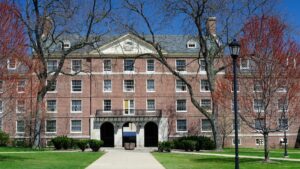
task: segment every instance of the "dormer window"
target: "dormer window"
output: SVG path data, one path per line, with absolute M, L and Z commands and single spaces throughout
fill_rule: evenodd
M 8 59 L 7 62 L 7 68 L 10 69 L 16 69 L 17 63 L 16 59 Z
M 68 49 L 72 46 L 71 45 L 70 41 L 66 40 L 67 41 L 63 41 L 63 49 Z
M 195 41 L 191 40 L 187 42 L 187 48 L 191 48 L 189 49 L 196 48 L 197 47 L 197 43 Z

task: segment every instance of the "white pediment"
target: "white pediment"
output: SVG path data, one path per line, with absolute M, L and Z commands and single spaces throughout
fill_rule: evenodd
M 149 54 L 155 54 L 156 52 L 154 48 L 149 44 L 142 40 L 130 34 L 127 34 L 113 41 L 103 45 L 104 46 L 100 46 L 97 50 L 91 51 L 90 55 L 91 54 L 96 54 L 115 55 L 130 55 Z

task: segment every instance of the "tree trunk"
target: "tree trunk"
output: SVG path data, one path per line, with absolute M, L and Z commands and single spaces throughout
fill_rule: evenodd
M 37 149 L 41 148 L 41 117 L 43 100 L 43 96 L 40 92 L 37 96 L 37 107 L 35 115 L 34 132 L 34 137 L 33 148 Z
M 269 150 L 268 135 L 270 133 L 266 132 L 265 132 L 263 133 L 264 137 L 264 160 L 265 162 L 269 162 L 270 161 L 269 156 Z
M 217 124 L 217 120 L 215 120 L 217 119 L 213 120 L 212 128 L 212 132 L 215 144 L 215 147 L 217 151 L 221 151 L 223 150 L 222 147 L 222 137 L 220 132 L 219 131 L 218 125 Z

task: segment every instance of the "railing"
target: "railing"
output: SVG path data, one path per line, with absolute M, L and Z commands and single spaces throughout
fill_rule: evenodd
M 102 110 L 96 110 L 96 117 L 128 117 L 132 116 L 147 117 L 161 117 L 162 115 L 162 110 L 155 109 L 150 111 L 145 109 L 135 109 L 127 110 L 123 109 L 119 109 L 117 110 L 106 111 Z

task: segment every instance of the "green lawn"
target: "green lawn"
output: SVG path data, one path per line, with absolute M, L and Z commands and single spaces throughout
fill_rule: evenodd
M 165 153 L 153 153 L 154 157 L 167 169 L 230 169 L 234 168 L 234 158 L 218 157 L 214 156 L 192 155 L 187 154 Z M 240 168 L 243 169 L 299 169 L 300 167 L 300 162 L 277 161 L 273 161 L 272 163 L 265 164 L 267 163 L 262 163 L 262 160 L 258 159 L 253 159 L 241 158 L 240 161 Z
M 41 151 L 27 152 L 31 149 L 26 149 L 25 152 L 21 152 L 21 149 L 16 149 L 16 153 L 3 153 L 3 149 L 1 147 L 2 154 L 0 151 L 0 169 L 57 169 L 82 169 L 86 167 L 101 156 L 104 153 L 100 152 L 95 153 L 93 152 L 53 152 Z M 14 150 L 10 149 L 11 152 Z
M 31 151 L 44 151 L 48 149 L 35 150 L 30 148 L 16 147 L 0 147 L 0 152 L 16 152 Z
M 259 156 L 263 157 L 264 155 L 264 151 L 263 149 L 249 148 L 241 148 L 239 149 L 239 153 L 240 155 L 255 156 Z M 279 157 L 277 158 L 283 157 L 284 151 L 283 149 L 274 149 L 270 150 L 270 157 Z M 296 158 L 300 159 L 300 149 L 288 149 L 288 152 L 289 158 Z M 220 152 L 216 152 L 212 151 L 213 152 L 207 152 L 209 153 L 226 154 L 230 154 L 234 155 L 235 153 L 235 152 L 234 148 L 225 148 L 224 150 Z

